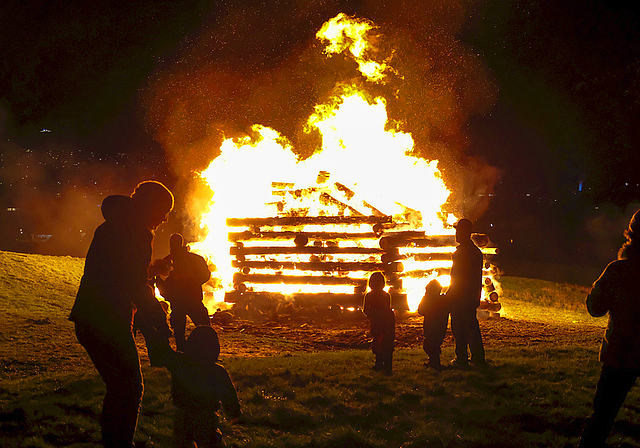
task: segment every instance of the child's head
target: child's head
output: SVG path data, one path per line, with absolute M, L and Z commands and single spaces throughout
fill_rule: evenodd
M 186 355 L 195 360 L 201 361 L 206 363 L 208 361 L 213 362 L 217 362 L 220 352 L 220 347 L 218 335 L 214 328 L 205 325 L 195 327 L 186 340 L 184 352 Z
M 441 294 L 442 289 L 441 285 L 437 279 L 432 279 L 427 285 L 425 289 L 426 295 L 429 297 L 433 297 Z
M 375 272 L 370 276 L 369 281 L 369 288 L 372 290 L 381 290 L 384 288 L 386 281 L 384 276 L 382 272 Z

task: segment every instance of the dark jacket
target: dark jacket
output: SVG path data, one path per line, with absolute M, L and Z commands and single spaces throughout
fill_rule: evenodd
M 393 351 L 395 336 L 395 314 L 391 308 L 391 297 L 385 290 L 376 290 L 368 292 L 365 296 L 363 306 L 363 312 L 370 320 L 370 330 L 373 338 L 372 349 L 375 354 L 380 353 Z
M 451 282 L 446 294 L 452 306 L 453 312 L 460 307 L 471 307 L 476 308 L 479 306 L 482 292 L 482 278 L 483 256 L 479 248 L 470 240 L 460 243 L 452 255 Z
M 153 234 L 142 222 L 137 213 L 133 199 L 127 196 L 114 195 L 106 197 L 102 204 L 102 213 L 105 220 L 96 230 L 86 257 L 84 272 L 76 298 L 69 319 L 79 324 L 107 331 L 128 331 L 132 328 L 134 314 L 138 311 L 139 317 L 155 328 L 167 331 L 166 316 L 147 281 L 147 271 L 151 258 Z
M 446 332 L 450 310 L 449 304 L 445 295 L 439 294 L 425 294 L 420 303 L 418 309 L 418 314 L 424 316 L 423 325 L 423 333 L 425 337 L 429 337 L 444 338 Z
M 236 390 L 226 370 L 220 365 L 216 363 L 208 366 L 195 362 L 182 352 L 169 351 L 166 355 L 165 364 L 172 375 L 172 399 L 175 406 L 185 409 L 191 409 L 205 412 L 218 411 L 221 403 L 226 413 L 232 419 L 240 417 L 241 410 L 237 395 Z
M 202 285 L 210 279 L 211 273 L 205 260 L 202 256 L 189 252 L 187 248 L 183 246 L 164 259 L 172 263 L 172 270 L 168 278 L 165 280 L 158 278 L 157 283 L 158 288 L 163 297 L 173 305 L 195 303 L 201 302 L 203 298 L 202 293 Z
M 599 317 L 609 313 L 609 322 L 603 338 L 600 353 L 600 360 L 603 364 L 619 368 L 627 368 L 640 369 L 640 261 L 636 258 L 613 261 L 609 264 L 595 283 L 587 297 L 586 301 L 588 312 L 595 317 Z

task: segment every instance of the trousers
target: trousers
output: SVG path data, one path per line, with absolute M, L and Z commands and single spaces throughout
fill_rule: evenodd
M 104 398 L 100 420 L 102 439 L 103 445 L 108 448 L 129 448 L 133 446 L 133 440 L 137 424 L 143 392 L 143 381 L 138 352 L 133 335 L 132 330 L 109 330 L 99 329 L 76 323 L 76 335 L 79 342 L 84 347 L 106 386 L 106 393 Z
M 455 355 L 459 363 L 464 364 L 468 362 L 468 348 L 471 354 L 471 360 L 481 363 L 485 361 L 485 353 L 478 321 L 477 319 L 475 306 L 463 306 L 455 308 L 451 314 L 451 329 L 455 342 Z
M 603 365 L 600 377 L 597 384 L 593 404 L 593 412 L 591 418 L 588 420 L 580 441 L 579 448 L 600 448 L 605 446 L 605 442 L 611 431 L 615 419 L 629 392 L 640 375 L 640 369 L 622 369 L 611 366 Z
M 187 317 L 188 315 L 195 325 L 210 325 L 210 321 L 207 308 L 205 306 L 202 302 L 184 303 L 179 303 L 171 302 L 171 312 L 169 321 L 173 331 L 178 351 L 183 351 L 186 340 L 185 336 Z

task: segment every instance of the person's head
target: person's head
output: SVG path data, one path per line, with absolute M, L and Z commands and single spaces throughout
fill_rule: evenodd
M 174 199 L 173 195 L 169 189 L 161 183 L 156 181 L 144 181 L 137 185 L 131 196 L 140 215 L 144 223 L 150 230 L 154 230 L 161 224 L 167 220 L 168 213 L 173 209 L 174 203 Z
M 170 236 L 169 243 L 171 252 L 174 252 L 178 250 L 183 247 L 184 240 L 182 235 L 179 233 L 175 233 Z
M 201 325 L 195 327 L 186 340 L 184 352 L 189 358 L 204 364 L 217 362 L 220 352 L 219 338 L 215 329 L 207 325 Z
M 384 288 L 386 281 L 384 276 L 382 272 L 374 272 L 370 277 L 368 282 L 370 290 L 381 290 Z
M 441 284 L 440 283 L 437 279 L 434 279 L 429 282 L 425 288 L 426 295 L 429 297 L 439 296 L 441 294 L 442 288 Z
M 459 220 L 455 226 L 456 232 L 456 242 L 460 243 L 470 239 L 472 231 L 472 222 L 469 220 L 464 218 Z
M 624 236 L 626 240 L 618 252 L 618 258 L 621 259 L 636 258 L 640 257 L 640 210 L 637 210 L 631 218 L 628 227 L 624 232 Z

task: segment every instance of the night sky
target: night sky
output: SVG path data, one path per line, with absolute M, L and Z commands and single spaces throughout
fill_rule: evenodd
M 482 206 L 460 206 L 504 248 L 505 256 L 555 258 L 584 256 L 579 240 L 591 240 L 589 255 L 602 260 L 611 257 L 624 221 L 640 203 L 640 29 L 637 11 L 613 1 L 406 1 L 253 2 L 235 1 L 133 2 L 7 1 L 0 6 L 0 130 L 2 153 L 0 164 L 0 206 L 31 210 L 28 217 L 3 219 L 4 232 L 17 223 L 44 232 L 91 232 L 100 219 L 94 207 L 106 193 L 128 191 L 139 181 L 150 177 L 164 181 L 179 193 L 188 189 L 189 170 L 202 169 L 216 155 L 215 144 L 224 135 L 242 132 L 255 122 L 273 127 L 288 137 L 303 153 L 314 144 L 299 135 L 299 123 L 337 80 L 330 65 L 316 66 L 315 33 L 324 22 L 340 12 L 372 20 L 389 39 L 409 76 L 396 103 L 389 103 L 389 116 L 405 122 L 423 156 L 442 160 L 446 178 L 464 194 L 487 196 Z M 173 228 L 189 224 L 185 214 Z

